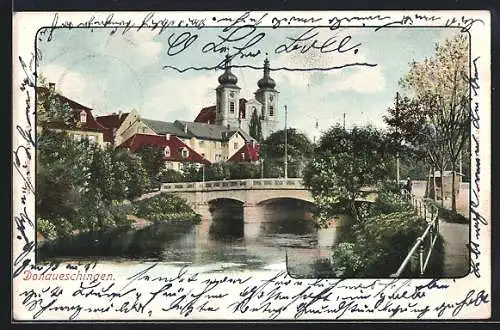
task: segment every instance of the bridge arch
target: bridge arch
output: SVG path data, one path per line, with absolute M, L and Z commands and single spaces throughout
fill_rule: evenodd
M 279 199 L 290 199 L 299 200 L 310 203 L 314 204 L 315 202 L 312 196 L 309 191 L 305 190 L 271 190 L 263 193 L 258 194 L 254 200 L 254 204 L 259 205 L 265 204 L 267 200 L 268 201 Z M 254 194 L 257 192 L 251 192 Z
M 236 197 L 232 196 L 220 196 L 216 197 L 213 197 L 207 200 L 206 201 L 207 204 L 215 203 L 223 201 L 232 201 L 237 202 L 243 204 L 245 204 L 246 201 Z
M 271 204 L 276 202 L 287 201 L 296 201 L 304 203 L 309 206 L 313 207 L 317 206 L 312 198 L 296 197 L 270 197 L 272 198 L 263 199 L 257 202 L 256 205 L 259 206 L 263 206 Z

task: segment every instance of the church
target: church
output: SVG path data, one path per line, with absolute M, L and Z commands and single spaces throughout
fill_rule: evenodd
M 254 98 L 248 100 L 240 97 L 240 88 L 238 84 L 238 79 L 231 71 L 231 60 L 227 56 L 224 71 L 218 78 L 219 85 L 215 88 L 215 105 L 203 108 L 193 122 L 174 120 L 170 122 L 160 121 L 141 117 L 136 110 L 126 113 L 114 113 L 110 115 L 97 117 L 97 122 L 108 129 L 108 133 L 104 137 L 104 142 L 117 147 L 123 147 L 135 151 L 145 145 L 152 145 L 165 151 L 166 168 L 182 170 L 182 163 L 189 162 L 204 164 L 223 162 L 253 162 L 259 160 L 259 139 L 250 135 L 250 125 L 253 115 L 259 120 L 262 138 L 266 138 L 278 129 L 277 109 L 278 103 L 278 92 L 276 88 L 276 82 L 271 78 L 268 58 L 264 62 L 263 76 L 257 83 L 257 88 Z
M 240 92 L 241 88 L 238 85 L 238 79 L 231 71 L 231 66 L 230 59 L 226 56 L 225 72 L 218 78 L 219 86 L 215 89 L 216 99 L 216 104 L 202 109 L 194 121 L 198 123 L 214 124 L 219 126 L 230 127 L 237 127 L 249 133 L 252 115 L 256 115 L 260 121 L 262 132 L 262 138 L 266 138 L 278 129 L 278 96 L 279 92 L 276 89 L 276 83 L 270 75 L 270 68 L 269 61 L 266 57 L 264 64 L 263 76 L 257 83 L 258 88 L 254 94 L 254 98 L 248 100 L 240 97 Z

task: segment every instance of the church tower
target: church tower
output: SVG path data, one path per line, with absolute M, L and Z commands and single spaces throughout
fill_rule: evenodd
M 231 71 L 231 60 L 229 54 L 227 54 L 225 62 L 225 71 L 218 79 L 219 85 L 216 89 L 216 116 L 215 123 L 218 125 L 224 126 L 239 127 L 239 101 L 240 87 L 237 86 L 238 79 Z
M 264 68 L 263 77 L 257 82 L 258 89 L 255 93 L 255 99 L 261 103 L 262 105 L 260 116 L 263 138 L 265 139 L 271 134 L 276 131 L 278 123 L 277 111 L 278 109 L 278 96 L 279 92 L 275 89 L 277 83 L 270 76 L 270 70 L 269 61 L 266 56 L 264 63 Z

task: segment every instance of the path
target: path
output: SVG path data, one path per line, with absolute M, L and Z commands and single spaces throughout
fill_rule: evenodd
M 439 231 L 443 238 L 444 244 L 444 256 L 443 277 L 463 277 L 467 273 L 469 266 L 469 257 L 470 253 L 468 248 L 468 244 L 470 239 L 469 234 L 470 226 L 466 224 L 452 223 L 439 219 Z M 425 193 L 425 185 L 419 185 L 412 191 L 418 199 L 422 200 Z M 463 202 L 457 203 L 457 206 L 462 206 Z M 468 213 L 464 212 L 468 218 Z M 446 203 L 444 206 L 447 207 Z
M 452 223 L 440 220 L 439 227 L 440 225 L 440 232 L 444 241 L 444 260 L 443 277 L 463 277 L 467 273 L 469 266 L 469 257 L 470 253 L 468 248 L 469 238 L 469 226 L 466 224 Z

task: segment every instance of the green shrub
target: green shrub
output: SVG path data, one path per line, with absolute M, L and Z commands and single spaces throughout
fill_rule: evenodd
M 336 276 L 336 275 L 333 271 L 332 265 L 329 259 L 327 258 L 322 258 L 317 260 L 316 260 L 312 266 L 313 270 L 313 277 L 316 278 L 331 278 Z
M 191 221 L 198 224 L 201 220 L 201 216 L 193 211 L 184 199 L 174 195 L 166 193 L 160 193 L 154 197 L 134 202 L 134 214 L 139 217 L 145 218 L 154 221 L 165 221 L 180 220 Z
M 37 218 L 37 231 L 41 233 L 44 237 L 50 240 L 57 238 L 57 229 L 55 225 L 49 220 L 43 218 L 39 218 L 38 220 Z
M 332 258 L 332 266 L 335 273 L 338 277 L 387 277 L 397 270 L 418 238 L 425 230 L 427 226 L 426 221 L 410 211 L 403 211 L 383 215 L 379 215 L 365 219 L 363 226 L 354 229 L 352 242 L 344 242 L 334 247 Z M 442 266 L 442 239 L 439 235 L 436 248 L 437 253 L 433 252 L 434 256 L 430 262 L 428 274 L 440 274 Z M 402 276 L 417 277 L 418 273 L 408 268 Z
M 356 245 L 353 243 L 342 242 L 336 246 L 332 256 L 331 265 L 334 273 L 336 277 L 355 277 L 362 268 L 364 260 L 363 261 L 362 256 L 358 251 Z
M 411 205 L 408 204 L 399 193 L 395 193 L 389 190 L 381 190 L 378 196 L 370 211 L 370 216 L 375 216 L 384 214 L 388 214 L 396 212 L 405 212 L 411 210 Z
M 439 216 L 441 219 L 447 222 L 456 223 L 469 224 L 470 220 L 466 217 L 461 214 L 445 208 L 438 202 L 436 202 L 432 200 L 426 200 L 427 203 L 434 205 L 438 208 Z

